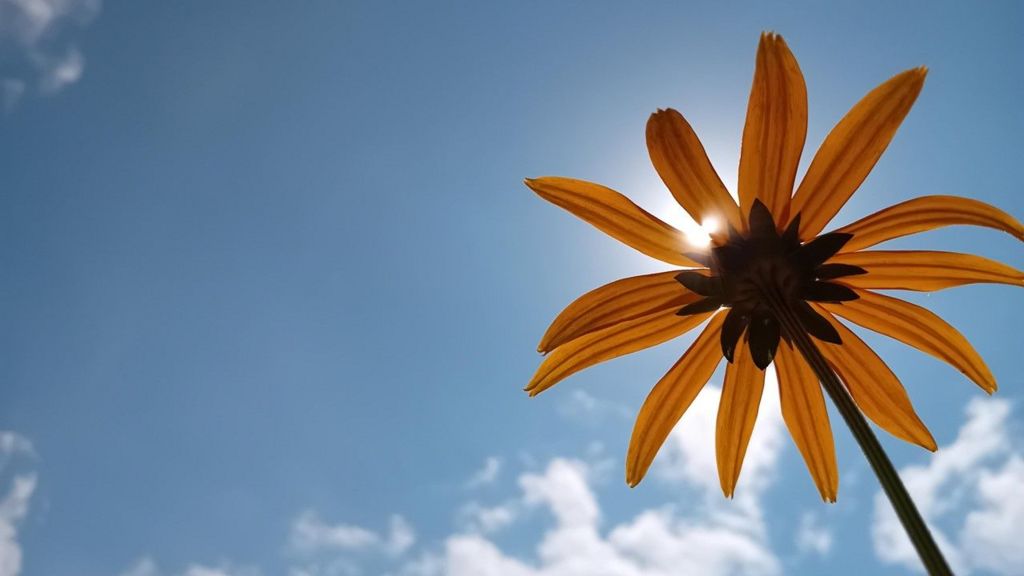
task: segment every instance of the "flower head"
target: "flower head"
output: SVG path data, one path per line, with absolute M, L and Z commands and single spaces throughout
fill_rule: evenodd
M 995 228 L 1024 241 L 1024 226 L 1008 214 L 979 201 L 950 196 L 925 196 L 892 206 L 825 235 L 823 229 L 862 183 L 890 142 L 924 85 L 926 68 L 905 70 L 868 93 L 829 133 L 794 192 L 794 183 L 807 129 L 806 87 L 798 64 L 780 35 L 761 35 L 741 150 L 737 204 L 718 177 L 694 131 L 680 113 L 668 108 L 652 115 L 647 126 L 647 142 L 653 165 L 676 200 L 698 223 L 713 218 L 725 225 L 712 232 L 710 247 L 689 244 L 685 235 L 609 188 L 585 181 L 553 177 L 526 180 L 532 190 L 635 249 L 683 269 L 617 280 L 581 296 L 558 315 L 543 337 L 538 349 L 547 356 L 525 389 L 533 396 L 586 367 L 668 341 L 707 322 L 697 339 L 651 391 L 637 418 L 627 457 L 626 478 L 631 486 L 640 482 L 669 433 L 725 357 L 727 364 L 716 428 L 716 449 L 721 486 L 727 497 L 733 495 L 760 402 L 767 367 L 774 363 L 778 377 L 783 417 L 823 498 L 834 502 L 839 484 L 833 440 L 822 390 L 814 372 L 794 346 L 793 339 L 812 337 L 863 413 L 894 436 L 935 451 L 936 445 L 894 373 L 836 316 L 901 341 L 951 364 L 989 393 L 996 389 L 995 379 L 973 347 L 958 331 L 927 309 L 872 291 L 878 289 L 929 291 L 985 281 L 1024 287 L 1024 272 L 978 256 L 949 252 L 863 250 L 891 239 L 943 226 L 965 224 Z

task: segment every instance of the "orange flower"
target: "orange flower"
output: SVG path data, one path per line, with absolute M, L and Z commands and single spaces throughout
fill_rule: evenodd
M 925 308 L 871 291 L 878 288 L 929 291 L 970 283 L 990 282 L 1024 286 L 1024 272 L 978 256 L 934 251 L 862 251 L 890 239 L 944 226 L 967 223 L 1002 230 L 1024 241 L 1024 226 L 1008 214 L 979 201 L 950 196 L 924 196 L 884 209 L 833 232 L 820 234 L 869 173 L 890 142 L 923 86 L 927 69 L 917 68 L 900 73 L 868 93 L 832 130 L 816 154 L 799 186 L 792 192 L 807 127 L 806 87 L 798 64 L 780 35 L 762 34 L 739 158 L 738 206 L 717 175 L 694 131 L 678 111 L 658 110 L 647 122 L 647 142 L 653 165 L 678 203 L 699 223 L 713 218 L 726 224 L 713 234 L 710 249 L 691 246 L 685 235 L 606 186 L 557 176 L 525 180 L 536 193 L 642 253 L 685 269 L 621 279 L 582 295 L 558 315 L 537 347 L 547 355 L 526 388 L 532 397 L 576 372 L 606 360 L 660 344 L 708 322 L 693 344 L 651 391 L 637 418 L 627 457 L 626 478 L 630 485 L 639 484 L 669 433 L 724 358 L 728 360 L 716 427 L 716 449 L 721 488 L 727 497 L 734 492 L 762 394 L 765 368 L 775 362 L 784 420 L 824 500 L 836 500 L 838 477 L 832 434 L 822 391 L 815 373 L 794 346 L 793 339 L 811 336 L 864 415 L 896 437 L 935 451 L 934 438 L 916 414 L 902 385 L 885 363 L 836 316 L 901 341 L 951 364 L 990 394 L 997 384 L 979 354 L 958 331 Z

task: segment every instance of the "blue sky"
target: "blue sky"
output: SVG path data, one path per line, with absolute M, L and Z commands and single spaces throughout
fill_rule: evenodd
M 768 393 L 735 501 L 721 499 L 713 466 L 714 385 L 693 406 L 640 488 L 625 487 L 622 466 L 634 415 L 649 390 L 693 336 L 588 370 L 531 400 L 521 390 L 539 362 L 535 344 L 556 312 L 578 295 L 609 280 L 659 269 L 657 264 L 544 202 L 521 185 L 524 176 L 564 175 L 605 183 L 674 223 L 683 219 L 649 163 L 642 130 L 650 112 L 675 107 L 693 123 L 724 180 L 732 189 L 758 34 L 768 29 L 784 34 L 807 79 L 810 115 L 804 165 L 827 131 L 863 93 L 901 70 L 924 64 L 931 70 L 921 97 L 877 168 L 835 221 L 839 225 L 916 195 L 949 194 L 974 197 L 1023 217 L 1024 7 L 1017 3 L 761 3 L 718 5 L 572 3 L 128 2 L 89 0 L 0 1 L 0 431 L 0 575 L 210 576 L 359 574 L 549 576 L 707 573 L 902 574 L 915 564 L 886 515 L 876 512 L 877 484 L 848 433 L 833 415 L 841 477 L 838 504 L 822 505 Z M 952 368 L 889 339 L 861 333 L 901 378 L 941 447 L 937 455 L 882 437 L 962 573 L 1009 574 L 1024 563 L 1014 530 L 1024 519 L 1024 428 L 1021 294 L 1012 287 L 983 285 L 909 296 L 957 326 L 984 356 L 1002 388 L 991 400 Z M 992 230 L 954 228 L 895 241 L 890 246 L 967 251 L 1024 267 L 1020 243 Z

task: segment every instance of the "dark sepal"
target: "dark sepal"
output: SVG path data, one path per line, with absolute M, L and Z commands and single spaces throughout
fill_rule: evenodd
M 710 267 L 712 260 L 712 256 L 710 251 L 695 252 L 691 251 L 692 252 L 684 252 L 683 255 L 692 260 L 706 267 Z
M 687 289 L 702 296 L 721 296 L 721 283 L 719 279 L 705 275 L 696 270 L 684 270 L 676 275 L 675 279 Z
M 815 281 L 807 283 L 803 286 L 799 295 L 801 299 L 819 302 L 841 302 L 855 300 L 859 298 L 858 294 L 850 288 L 837 284 L 826 282 Z
M 751 207 L 748 219 L 750 228 L 752 238 L 772 238 L 778 235 L 773 216 L 767 206 L 758 199 L 755 199 Z
M 727 222 L 729 242 L 733 244 L 738 244 L 743 242 L 744 238 L 740 232 L 733 226 L 731 222 Z
M 834 232 L 819 236 L 811 241 L 800 247 L 795 253 L 795 257 L 799 263 L 806 267 L 811 268 L 817 267 L 822 264 L 829 258 L 834 255 L 852 238 L 852 234 Z
M 815 270 L 814 275 L 818 280 L 829 280 L 847 276 L 866 274 L 868 271 L 858 266 L 846 264 L 836 263 L 827 263 L 821 265 Z
M 830 322 L 816 311 L 808 304 L 802 300 L 795 303 L 794 309 L 805 331 L 820 340 L 836 344 L 842 344 L 840 335 Z
M 797 213 L 793 218 L 783 233 L 782 238 L 784 245 L 792 247 L 796 247 L 799 246 L 799 232 L 801 217 L 800 213 Z
M 741 245 L 731 243 L 712 248 L 714 259 L 719 268 L 726 270 L 738 270 L 744 267 L 746 262 L 747 256 Z
M 721 335 L 721 344 L 723 356 L 732 364 L 737 344 L 743 332 L 749 324 L 750 319 L 749 315 L 741 312 L 733 307 L 726 316 L 722 326 Z
M 679 316 L 685 316 L 699 314 L 714 311 L 722 306 L 723 300 L 719 297 L 707 297 L 687 305 L 675 313 Z
M 772 361 L 778 347 L 780 338 L 780 327 L 776 319 L 767 313 L 752 317 L 749 327 L 749 346 L 755 365 L 760 369 L 764 370 Z

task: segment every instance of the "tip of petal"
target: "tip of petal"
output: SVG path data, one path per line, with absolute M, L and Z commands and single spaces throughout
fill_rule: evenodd
M 645 475 L 645 471 L 640 471 L 636 469 L 635 465 L 632 464 L 632 460 L 633 454 L 627 455 L 626 474 L 625 479 L 627 484 L 630 488 L 634 488 L 641 483 Z

